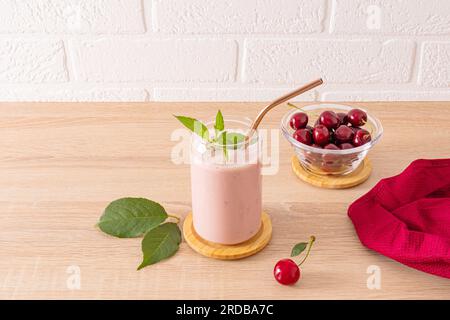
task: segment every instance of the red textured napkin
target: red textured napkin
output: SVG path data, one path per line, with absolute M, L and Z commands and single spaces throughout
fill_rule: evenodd
M 413 268 L 450 279 L 450 159 L 437 159 L 435 160 L 417 160 L 413 162 L 399 175 L 381 180 L 373 189 L 350 205 L 348 214 L 354 225 L 361 242 L 369 248 Z

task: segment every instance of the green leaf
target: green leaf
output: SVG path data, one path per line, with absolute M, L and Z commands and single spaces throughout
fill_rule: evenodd
M 142 242 L 143 262 L 139 265 L 138 270 L 172 256 L 178 251 L 181 240 L 181 233 L 177 224 L 173 223 L 165 223 L 147 232 Z
M 308 244 L 309 243 L 303 242 L 296 244 L 293 248 L 291 253 L 291 257 L 297 256 L 301 254 L 306 248 Z
M 225 142 L 226 136 L 227 135 L 221 135 L 223 141 L 222 142 L 218 141 L 220 133 L 225 129 L 224 121 L 223 116 L 220 110 L 219 109 L 216 115 L 215 126 L 214 125 L 215 131 L 215 142 L 219 142 L 219 144 L 226 145 L 226 140 Z M 228 157 L 228 153 L 226 148 L 224 147 L 222 148 L 225 159 L 229 158 Z
M 228 134 L 227 132 L 227 144 L 235 145 L 236 144 L 243 142 L 246 136 L 244 134 L 238 133 L 229 132 Z
M 225 127 L 224 126 L 224 121 L 223 116 L 220 110 L 218 110 L 216 117 L 215 124 L 214 128 L 216 129 L 216 133 L 219 132 L 223 131 Z
M 207 141 L 209 140 L 209 132 L 207 127 L 200 121 L 196 119 L 188 117 L 182 116 L 175 116 L 184 126 L 199 136 L 203 139 Z
M 128 198 L 119 199 L 112 202 L 108 205 L 100 219 L 98 225 L 101 230 L 106 233 L 121 238 L 128 238 L 137 237 L 142 235 L 149 230 L 157 226 L 166 220 L 168 216 L 164 208 L 159 204 L 153 201 L 143 198 Z
M 238 144 L 244 141 L 246 137 L 244 134 L 233 132 L 228 132 L 224 131 L 220 136 L 218 140 L 220 144 L 236 149 Z

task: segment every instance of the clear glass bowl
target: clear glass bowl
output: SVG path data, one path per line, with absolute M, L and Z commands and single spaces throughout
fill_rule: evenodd
M 281 129 L 286 139 L 290 142 L 301 165 L 307 170 L 315 174 L 328 175 L 344 175 L 353 172 L 361 163 L 367 155 L 369 151 L 380 139 L 383 133 L 383 129 L 379 120 L 369 114 L 366 110 L 359 108 L 360 109 L 366 111 L 368 118 L 367 122 L 362 128 L 366 129 L 371 135 L 372 140 L 362 146 L 350 149 L 340 150 L 334 150 L 322 149 L 306 145 L 299 142 L 292 137 L 294 130 L 290 126 L 289 122 L 293 114 L 300 111 L 305 112 L 309 119 L 308 124 L 313 126 L 321 113 L 327 110 L 346 113 L 354 107 L 336 104 L 317 104 L 303 107 L 299 110 L 293 109 L 284 116 L 281 122 Z

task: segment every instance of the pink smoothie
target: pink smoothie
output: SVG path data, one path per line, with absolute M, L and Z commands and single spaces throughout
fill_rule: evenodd
M 209 241 L 224 244 L 235 244 L 246 241 L 259 231 L 261 224 L 261 213 L 262 207 L 261 190 L 262 186 L 261 167 L 259 162 L 246 164 L 232 165 L 220 165 L 192 162 L 191 167 L 191 176 L 193 221 L 196 232 L 203 238 Z

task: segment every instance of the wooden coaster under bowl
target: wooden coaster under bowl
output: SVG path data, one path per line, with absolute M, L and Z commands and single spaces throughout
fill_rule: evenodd
M 337 176 L 329 175 L 321 175 L 315 174 L 306 170 L 300 163 L 297 157 L 294 155 L 291 161 L 293 170 L 298 177 L 302 180 L 317 187 L 335 189 L 341 189 L 353 187 L 362 183 L 367 180 L 370 175 L 372 170 L 372 166 L 370 160 L 366 157 L 355 171 L 346 175 Z
M 224 245 L 208 241 L 200 237 L 195 231 L 193 226 L 192 213 L 189 213 L 185 219 L 183 225 L 183 234 L 186 241 L 191 248 L 202 255 L 207 257 L 224 260 L 234 260 L 244 258 L 255 254 L 263 249 L 270 241 L 272 233 L 272 226 L 270 216 L 264 212 L 261 215 L 262 221 L 261 227 L 257 234 L 247 241 L 233 245 Z

